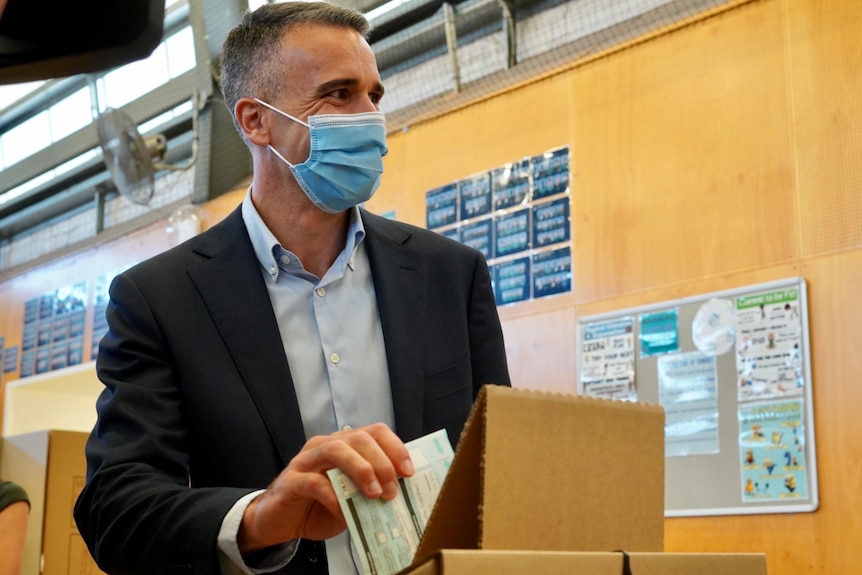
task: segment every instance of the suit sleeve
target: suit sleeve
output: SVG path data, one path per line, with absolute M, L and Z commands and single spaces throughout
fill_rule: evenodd
M 469 306 L 469 333 L 474 387 L 473 394 L 475 398 L 482 385 L 489 384 L 511 386 L 507 363 L 505 345 L 492 287 L 488 266 L 481 254 L 477 254 L 473 276 L 473 281 Z
M 109 573 L 140 574 L 165 573 L 218 573 L 217 535 L 223 518 L 234 502 L 251 490 L 234 488 L 190 488 L 189 460 L 181 394 L 171 356 L 147 298 L 128 276 L 120 275 L 113 281 L 107 315 L 109 331 L 102 341 L 97 361 L 97 372 L 105 387 L 97 402 L 98 420 L 87 442 L 88 480 L 76 503 L 74 514 L 80 532 L 101 569 Z

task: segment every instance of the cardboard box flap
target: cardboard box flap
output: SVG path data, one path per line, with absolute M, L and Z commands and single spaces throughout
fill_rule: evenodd
M 478 549 L 480 538 L 481 480 L 482 476 L 486 391 L 488 385 L 481 389 L 473 406 L 460 438 L 451 464 L 414 557 L 419 558 L 444 548 L 455 549 Z M 450 479 L 457 476 L 457 480 Z
M 522 575 L 527 572 L 545 575 L 655 575 L 766 575 L 766 557 L 762 554 L 665 553 L 629 553 L 629 572 L 623 571 L 623 558 L 621 553 L 533 551 L 475 551 L 446 549 L 439 551 L 405 573 L 411 575 L 473 575 L 477 573 L 492 573 L 496 575 Z
M 580 551 L 662 551 L 664 523 L 664 414 L 661 406 L 486 385 L 477 398 L 416 555 L 418 560 L 440 549 L 502 549 Z

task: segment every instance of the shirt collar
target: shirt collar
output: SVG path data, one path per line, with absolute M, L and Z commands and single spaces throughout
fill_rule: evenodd
M 241 207 L 242 216 L 251 242 L 257 258 L 261 266 L 273 280 L 278 280 L 279 268 L 276 254 L 286 251 L 279 243 L 262 219 L 252 202 L 250 185 L 243 200 Z M 352 270 L 354 269 L 354 261 L 353 254 L 357 246 L 361 244 L 365 236 L 365 231 L 359 208 L 355 206 L 350 209 L 348 229 L 345 246 L 338 260 L 347 259 L 346 265 Z

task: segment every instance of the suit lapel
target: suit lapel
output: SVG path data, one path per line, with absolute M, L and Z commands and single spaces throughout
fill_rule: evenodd
M 257 259 L 246 231 L 239 208 L 221 223 L 210 231 L 196 249 L 202 255 L 208 258 L 206 263 L 190 268 L 188 272 L 196 286 L 234 361 L 240 376 L 248 389 L 285 465 L 302 448 L 305 436 L 292 379 L 279 332 Z
M 367 232 L 365 240 L 372 273 L 386 350 L 395 419 L 396 433 L 406 441 L 423 435 L 423 397 L 422 393 L 424 333 L 416 331 L 425 323 L 427 292 L 427 266 L 424 256 L 406 245 L 412 234 L 403 228 L 395 227 L 386 220 L 362 210 L 362 219 Z

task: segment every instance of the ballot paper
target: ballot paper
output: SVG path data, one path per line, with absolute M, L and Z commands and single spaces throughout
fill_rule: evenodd
M 399 491 L 397 497 L 390 501 L 366 498 L 347 475 L 337 469 L 330 470 L 328 474 L 338 497 L 341 508 L 348 525 L 350 536 L 360 562 L 359 569 L 362 575 L 390 575 L 410 566 L 453 457 L 453 450 L 444 429 L 406 443 L 416 473 L 410 478 L 399 478 Z

